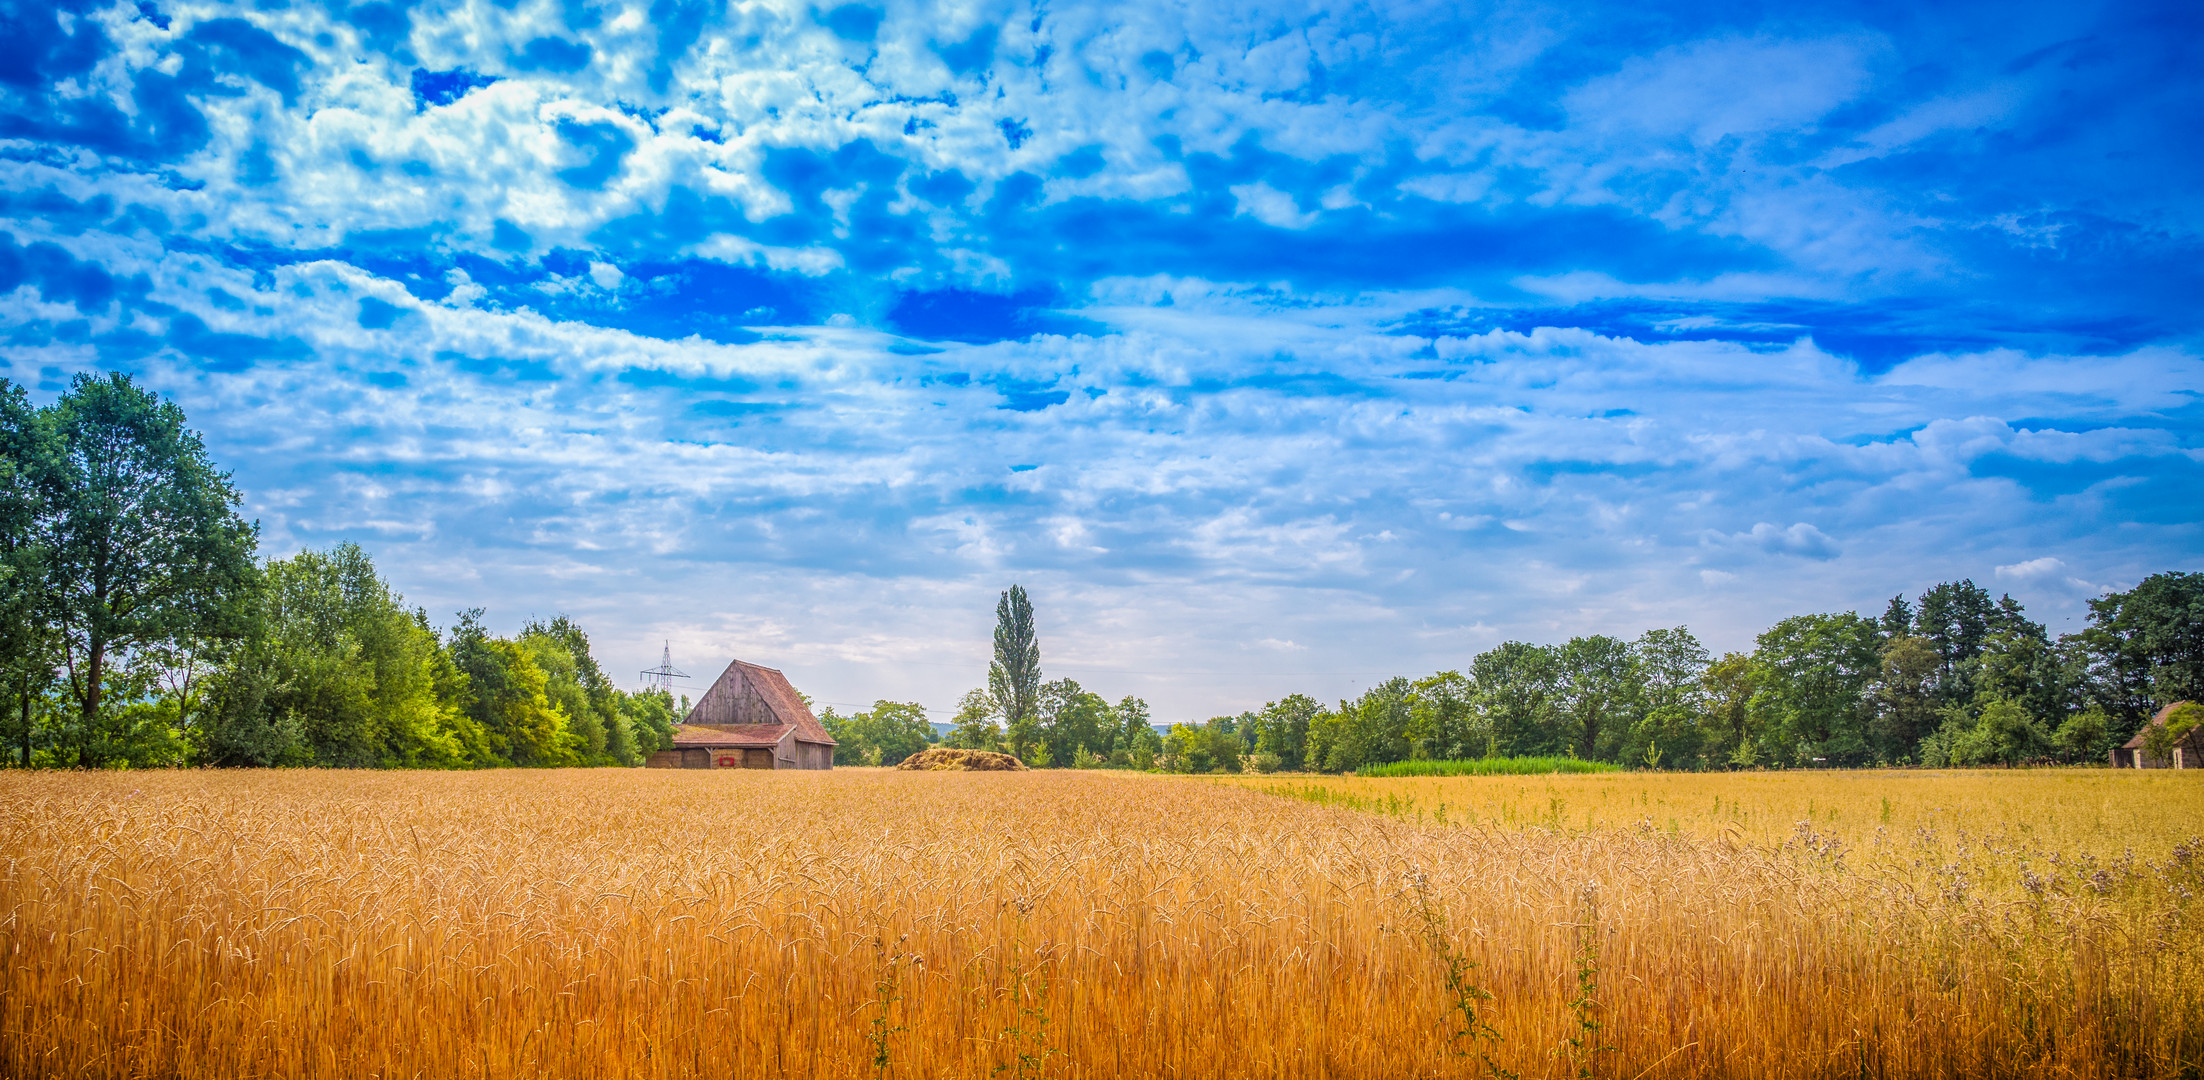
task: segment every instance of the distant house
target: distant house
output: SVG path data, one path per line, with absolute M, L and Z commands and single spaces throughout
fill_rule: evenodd
M 2176 710 L 2192 703 L 2183 701 L 2169 704 L 2155 714 L 2151 721 L 2129 740 L 2111 753 L 2111 765 L 2116 768 L 2204 768 L 2204 724 L 2192 729 L 2175 741 L 2168 757 L 2150 757 L 2145 747 L 2146 738 L 2153 728 L 2166 726 Z
M 694 705 L 673 734 L 674 748 L 652 754 L 645 764 L 653 768 L 831 769 L 835 742 L 780 671 L 734 660 Z

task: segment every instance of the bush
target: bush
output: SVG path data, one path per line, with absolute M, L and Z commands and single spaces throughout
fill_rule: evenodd
M 1246 761 L 1248 771 L 1265 774 L 1277 772 L 1283 765 L 1283 758 L 1278 754 L 1266 751 L 1262 751 L 1251 755 Z

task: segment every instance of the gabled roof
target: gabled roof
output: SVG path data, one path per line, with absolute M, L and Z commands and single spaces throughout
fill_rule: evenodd
M 2168 723 L 2174 711 L 2192 703 L 2187 701 L 2179 701 L 2167 705 L 2156 713 L 2148 724 L 2139 730 L 2136 735 L 2122 745 L 2121 749 L 2128 750 L 2142 749 L 2147 736 L 2153 727 L 2163 726 Z M 2204 736 L 2204 726 L 2199 726 L 2182 739 L 2183 746 L 2197 744 Z
M 792 725 L 776 725 L 755 724 L 719 726 L 685 725 L 676 729 L 672 737 L 675 748 L 699 747 L 704 748 L 727 747 L 762 748 L 775 747 L 793 729 Z
M 736 716 L 756 720 L 755 710 L 740 704 L 742 688 L 746 688 L 779 725 L 793 727 L 797 741 L 829 746 L 838 745 L 786 678 L 779 670 L 734 659 L 691 709 L 691 716 Z M 765 727 L 773 724 L 724 725 L 724 727 Z M 716 702 L 722 707 L 707 710 L 706 702 Z M 720 695 L 735 695 L 730 699 L 722 699 Z

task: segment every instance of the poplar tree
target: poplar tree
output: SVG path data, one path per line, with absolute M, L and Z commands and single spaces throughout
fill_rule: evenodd
M 1001 596 L 997 609 L 998 622 L 994 636 L 994 658 L 989 671 L 990 694 L 1005 722 L 1007 740 L 1014 755 L 1024 758 L 1038 738 L 1038 710 L 1041 682 L 1040 659 L 1031 604 L 1023 587 L 1015 584 Z

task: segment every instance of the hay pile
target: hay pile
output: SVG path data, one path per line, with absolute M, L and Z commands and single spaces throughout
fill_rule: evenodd
M 896 768 L 902 770 L 925 771 L 1027 771 L 1027 766 L 1014 756 L 1002 753 L 969 749 L 936 748 L 922 751 L 904 760 Z

